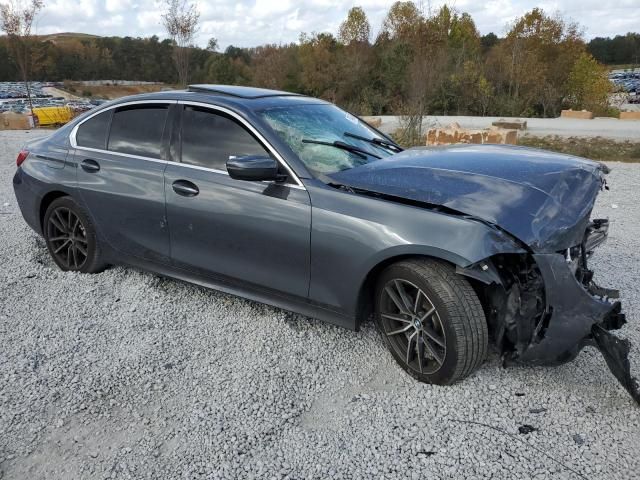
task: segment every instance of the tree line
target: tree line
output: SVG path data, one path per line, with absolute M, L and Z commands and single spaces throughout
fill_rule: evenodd
M 361 115 L 401 114 L 410 119 L 426 114 L 453 114 L 554 117 L 564 108 L 589 109 L 604 115 L 608 109 L 607 95 L 612 87 L 600 62 L 620 62 L 610 45 L 620 40 L 598 39 L 586 43 L 577 24 L 536 8 L 514 21 L 502 39 L 492 33 L 481 36 L 471 16 L 445 6 L 436 11 L 425 13 L 413 1 L 399 1 L 391 6 L 376 37 L 372 38 L 371 27 L 365 11 L 358 6 L 351 9 L 336 35 L 324 32 L 302 33 L 298 42 L 280 45 L 271 44 L 250 48 L 230 47 L 219 53 L 215 39 L 210 40 L 208 48 L 188 48 L 188 81 L 195 83 L 218 83 L 259 86 L 296 92 L 325 98 Z M 179 81 L 175 58 L 176 39 L 85 36 L 40 40 L 34 43 L 32 78 L 51 81 L 106 79 L 157 81 L 174 84 Z M 20 77 L 16 62 L 0 62 L 0 80 L 15 80 Z M 0 38 L 0 58 L 11 58 L 6 38 Z M 628 34 L 625 38 L 637 39 L 639 34 Z
M 601 63 L 612 65 L 627 65 L 640 66 L 640 33 L 628 33 L 625 35 L 617 35 L 613 38 L 596 37 L 588 43 L 588 51 Z

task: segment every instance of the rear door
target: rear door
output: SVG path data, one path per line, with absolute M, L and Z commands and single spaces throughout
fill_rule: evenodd
M 116 251 L 144 259 L 169 263 L 169 235 L 165 215 L 164 178 L 171 122 L 170 113 L 172 102 L 153 102 L 128 104 L 105 111 L 80 124 L 75 134 L 75 162 L 77 166 L 77 182 L 81 199 L 93 217 L 100 235 Z
M 171 233 L 171 255 L 176 265 L 199 273 L 250 283 L 257 286 L 306 298 L 308 294 L 309 277 L 311 210 L 308 192 L 291 176 L 286 183 L 240 181 L 230 178 L 226 171 L 226 162 L 229 156 L 255 154 L 276 155 L 249 125 L 232 112 L 195 105 L 180 105 L 181 133 L 176 140 L 180 161 L 168 164 L 165 174 L 165 185 L 168 221 Z M 282 163 L 282 173 L 288 173 Z

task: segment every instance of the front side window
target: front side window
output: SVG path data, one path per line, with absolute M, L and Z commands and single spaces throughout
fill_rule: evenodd
M 168 112 L 168 105 L 155 105 L 140 105 L 121 107 L 114 111 L 108 142 L 108 150 L 115 152 L 147 157 L 158 159 L 162 158 L 162 139 Z
M 112 111 L 108 110 L 92 117 L 81 124 L 76 133 L 76 142 L 78 146 L 82 147 L 99 149 L 103 150 L 106 149 L 107 136 L 109 128 L 109 124 L 111 117 Z
M 219 170 L 226 171 L 226 162 L 230 156 L 259 155 L 270 156 L 268 151 L 263 147 L 255 137 L 242 126 L 225 114 L 213 112 L 207 109 L 190 106 L 185 106 L 183 114 L 182 127 L 182 162 L 186 164 L 195 165 Z

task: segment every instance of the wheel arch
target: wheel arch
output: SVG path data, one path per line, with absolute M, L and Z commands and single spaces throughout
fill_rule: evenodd
M 358 290 L 355 320 L 355 329 L 358 330 L 361 324 L 369 318 L 373 312 L 375 285 L 377 279 L 381 273 L 389 266 L 400 261 L 414 258 L 419 259 L 430 258 L 444 261 L 455 267 L 458 266 L 463 267 L 473 263 L 451 251 L 430 247 L 402 251 L 406 249 L 391 249 L 391 251 L 386 251 L 381 255 L 377 256 L 376 260 L 370 265 L 365 274 Z
M 38 217 L 39 225 L 42 233 L 44 234 L 44 217 L 47 210 L 51 203 L 56 200 L 56 199 L 71 195 L 69 193 L 61 190 L 52 190 L 45 194 L 40 202 L 39 206 Z

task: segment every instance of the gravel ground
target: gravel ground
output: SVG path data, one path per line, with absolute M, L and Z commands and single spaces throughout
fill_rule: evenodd
M 494 354 L 478 372 L 456 386 L 440 387 L 417 383 L 397 367 L 371 324 L 356 333 L 231 296 L 124 268 L 113 268 L 95 276 L 60 272 L 48 257 L 43 241 L 26 226 L 19 212 L 11 186 L 15 155 L 24 140 L 44 132 L 0 132 L 0 475 L 1 479 L 80 478 L 379 478 L 637 478 L 640 467 L 640 409 L 612 377 L 597 350 L 585 349 L 575 362 L 556 368 L 502 368 Z M 630 322 L 621 332 L 639 346 L 632 353 L 633 370 L 640 374 L 640 317 L 640 226 L 637 209 L 640 198 L 640 165 L 612 164 L 611 192 L 602 194 L 596 213 L 613 219 L 609 242 L 597 253 L 594 263 L 601 284 L 620 287 Z M 518 430 L 528 424 L 537 430 L 524 434 Z

